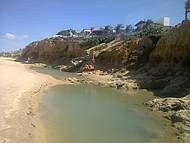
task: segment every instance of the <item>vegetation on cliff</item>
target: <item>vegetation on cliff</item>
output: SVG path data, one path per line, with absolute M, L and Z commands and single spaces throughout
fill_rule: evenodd
M 97 36 L 99 37 L 94 37 L 85 39 L 85 40 L 80 43 L 81 48 L 86 49 L 96 46 L 103 43 L 108 43 L 114 40 L 116 38 L 112 36 Z

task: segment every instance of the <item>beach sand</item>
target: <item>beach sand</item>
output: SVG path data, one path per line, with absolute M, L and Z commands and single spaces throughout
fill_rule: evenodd
M 40 115 L 38 107 L 41 95 L 40 93 L 50 86 L 53 86 L 59 84 L 63 84 L 63 81 L 59 81 L 48 75 L 41 74 L 33 71 L 30 68 L 31 65 L 27 65 L 19 63 L 14 61 L 14 59 L 8 58 L 0 58 L 0 143 L 46 143 L 46 132 L 40 119 Z

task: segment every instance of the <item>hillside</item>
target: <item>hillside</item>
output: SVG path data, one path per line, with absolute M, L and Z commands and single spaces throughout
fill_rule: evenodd
M 46 39 L 39 41 L 33 42 L 27 46 L 26 47 L 23 51 L 21 56 L 29 60 L 33 60 L 48 63 L 54 63 L 58 62 L 59 64 L 62 60 L 66 60 L 72 58 L 77 57 L 81 54 L 82 50 L 80 47 L 80 40 L 76 39 L 72 40 L 74 39 L 55 38 L 48 38 L 50 39 Z
M 186 21 L 165 33 L 153 35 L 151 34 L 144 36 L 133 36 L 126 38 L 128 39 L 123 38 L 104 36 L 84 38 L 65 38 L 61 37 L 51 38 L 29 44 L 23 51 L 22 56 L 29 60 L 43 62 L 63 71 L 74 72 L 80 72 L 98 70 L 102 70 L 114 74 L 120 74 L 119 77 L 124 78 L 126 71 L 129 74 L 131 79 L 135 80 L 138 87 L 153 90 L 160 90 L 159 95 L 166 96 L 173 96 L 178 97 L 186 95 L 190 90 L 190 86 L 189 82 L 190 77 L 189 72 L 190 46 L 190 21 Z M 117 73 L 113 73 L 113 71 L 117 71 Z M 126 88 L 123 84 L 122 88 Z
M 161 38 L 156 46 L 155 50 L 151 53 L 150 58 L 150 62 L 163 63 L 167 63 L 171 65 L 172 66 L 176 66 L 177 64 L 181 64 L 185 66 L 189 66 L 190 68 L 190 61 L 189 63 L 190 55 L 190 22 L 188 21 L 187 21 L 182 24 L 183 25 L 177 26 L 170 32 L 165 35 Z

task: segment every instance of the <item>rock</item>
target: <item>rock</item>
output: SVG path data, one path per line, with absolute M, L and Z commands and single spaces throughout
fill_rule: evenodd
M 177 65 L 183 65 L 190 66 L 189 61 L 190 57 L 189 53 L 190 53 L 190 31 L 189 29 L 190 25 L 190 21 L 187 21 L 183 23 L 178 27 L 176 27 L 163 36 L 161 38 L 158 42 L 155 49 L 153 51 L 150 56 L 150 61 L 158 66 L 158 64 L 163 63 L 167 63 L 169 64 L 171 68 L 173 68 Z
M 64 66 L 60 67 L 60 70 L 66 72 L 72 72 L 74 69 L 74 67 L 70 65 L 66 65 L 68 66 Z
M 184 90 L 186 88 L 190 85 L 188 85 L 189 83 L 189 79 L 187 77 L 183 76 L 179 76 L 170 81 L 166 87 L 162 90 L 161 94 L 164 95 L 176 96 L 179 97 L 179 96 Z
M 81 81 L 79 79 L 75 78 L 68 78 L 65 80 L 67 80 L 72 83 L 80 83 Z
M 176 112 L 171 115 L 171 120 L 173 123 L 180 122 L 190 122 L 190 110 L 180 110 Z
M 190 143 L 190 134 L 188 133 L 184 133 L 182 134 L 178 137 L 179 143 Z
M 170 119 L 173 124 L 173 125 L 178 131 L 179 136 L 178 137 L 179 143 L 189 143 L 190 139 L 190 94 L 185 97 L 181 98 L 173 98 L 155 99 L 147 102 L 144 104 L 150 107 L 154 110 L 161 111 L 169 113 L 168 114 L 167 118 Z
M 95 70 L 95 69 L 94 65 L 88 64 L 87 64 L 83 67 L 82 71 L 91 71 Z
M 120 74 L 117 74 L 116 76 L 117 78 L 121 78 L 124 77 Z
M 26 115 L 33 116 L 34 116 L 34 113 L 32 111 L 28 111 L 26 114 Z
M 116 83 L 116 87 L 117 89 L 121 89 L 124 85 L 124 83 Z
M 37 126 L 35 124 L 31 123 L 31 126 L 35 128 Z
M 49 63 L 55 63 L 56 61 L 61 62 L 61 60 L 78 57 L 82 52 L 82 50 L 80 47 L 80 41 L 71 39 L 55 38 L 50 38 L 39 41 L 33 42 L 30 44 L 26 46 L 22 53 L 22 57 L 28 58 L 32 60 L 34 59 L 37 60 Z
M 139 85 L 141 88 L 150 89 L 162 89 L 168 84 L 168 80 L 166 79 L 156 79 L 147 78 L 143 79 L 142 81 L 140 81 Z
M 150 107 L 154 110 L 162 111 L 166 112 L 171 111 L 186 110 L 190 110 L 190 99 L 189 97 L 190 95 L 185 96 L 187 97 L 181 98 L 172 98 L 156 99 L 152 100 L 145 103 L 145 105 L 146 105 Z

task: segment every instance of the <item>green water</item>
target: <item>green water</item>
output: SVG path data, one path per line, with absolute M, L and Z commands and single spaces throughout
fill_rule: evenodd
M 52 76 L 57 79 L 61 80 L 65 80 L 64 79 L 69 77 L 82 78 L 76 74 L 71 73 L 67 72 L 62 72 L 56 69 L 49 68 L 43 67 L 33 67 L 32 69 L 40 73 L 47 74 Z
M 118 90 L 90 85 L 80 84 L 82 85 L 68 85 L 52 87 L 45 92 L 40 105 L 40 110 L 44 124 L 48 131 L 48 135 L 47 135 L 49 143 L 175 143 L 175 133 L 174 129 L 170 127 L 170 122 L 159 115 L 149 111 L 143 106 L 143 102 L 148 100 L 154 98 L 151 93 L 143 90 L 123 92 Z M 59 78 L 64 77 L 66 73 L 62 73 L 63 75 L 59 74 Z M 48 74 L 50 74 L 55 71 L 49 71 Z

